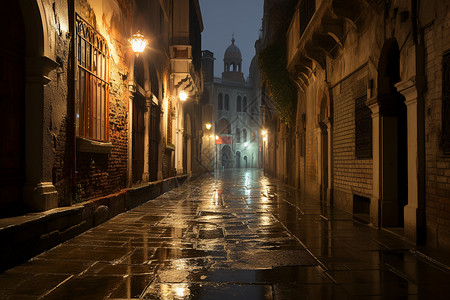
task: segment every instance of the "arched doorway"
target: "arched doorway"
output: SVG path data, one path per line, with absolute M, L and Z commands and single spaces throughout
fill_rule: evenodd
M 0 104 L 2 109 L 0 111 L 0 138 L 2 142 L 2 147 L 0 147 L 0 217 L 10 216 L 20 214 L 23 210 L 23 199 L 22 192 L 25 179 L 25 166 L 24 162 L 25 150 L 25 95 L 24 91 L 25 81 L 25 28 L 19 3 L 16 1 L 2 1 L 0 5 L 0 33 L 2 37 L 2 47 L 0 47 Z
M 407 110 L 404 97 L 398 92 L 394 85 L 400 81 L 400 52 L 396 39 L 392 38 L 386 40 L 381 52 L 378 67 L 378 102 L 380 107 L 381 125 L 380 135 L 381 145 L 380 149 L 382 194 L 381 199 L 381 225 L 385 227 L 402 227 L 404 223 L 404 207 L 407 203 L 408 195 L 408 189 L 407 182 L 408 178 L 407 151 Z
M 230 146 L 226 145 L 221 149 L 221 156 L 220 154 L 222 166 L 224 168 L 229 168 L 231 167 L 232 159 L 232 155 Z
M 241 167 L 240 164 L 241 154 L 238 150 L 236 153 L 236 168 L 240 168 Z

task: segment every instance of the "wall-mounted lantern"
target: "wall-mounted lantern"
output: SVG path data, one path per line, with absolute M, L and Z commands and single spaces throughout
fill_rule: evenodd
M 185 101 L 187 100 L 188 96 L 188 95 L 183 89 L 179 94 L 179 99 L 184 102 Z
M 138 31 L 137 33 L 132 36 L 129 40 L 130 43 L 132 48 L 133 52 L 137 55 L 141 54 L 145 49 L 148 44 L 148 40 Z
M 211 129 L 212 125 L 212 124 L 208 122 L 208 123 L 205 124 L 206 129 L 209 130 Z

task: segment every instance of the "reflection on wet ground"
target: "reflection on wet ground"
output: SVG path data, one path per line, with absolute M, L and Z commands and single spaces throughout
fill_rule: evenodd
M 349 214 L 323 205 L 276 181 L 266 178 L 259 170 L 235 170 L 223 172 L 215 177 L 205 176 L 189 183 L 95 228 L 0 275 L 0 299 L 251 299 L 346 299 L 350 298 L 381 299 L 412 299 L 423 298 L 446 299 L 449 290 L 450 276 L 447 270 L 422 260 L 409 250 L 413 247 L 388 233 L 354 221 Z

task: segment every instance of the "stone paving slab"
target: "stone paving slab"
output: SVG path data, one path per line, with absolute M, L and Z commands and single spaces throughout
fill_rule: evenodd
M 0 299 L 311 299 L 446 299 L 450 288 L 450 275 L 447 269 L 432 264 L 415 254 L 411 245 L 388 233 L 354 221 L 351 215 L 336 209 L 327 207 L 276 181 L 265 178 L 259 170 L 226 171 L 215 177 L 207 176 L 192 181 L 88 231 L 34 258 L 28 262 L 0 274 Z

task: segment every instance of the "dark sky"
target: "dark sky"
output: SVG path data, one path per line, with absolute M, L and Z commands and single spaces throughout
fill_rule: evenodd
M 258 37 L 262 23 L 263 4 L 264 0 L 199 0 L 201 8 L 204 26 L 204 30 L 202 34 L 202 49 L 212 51 L 216 59 L 215 64 L 215 76 L 220 77 L 223 70 L 223 56 L 226 49 L 231 43 L 232 34 L 234 34 L 236 40 L 235 45 L 239 47 L 241 51 L 243 60 L 242 69 L 244 73 L 244 78 L 248 77 L 249 66 L 255 53 L 254 44 Z

